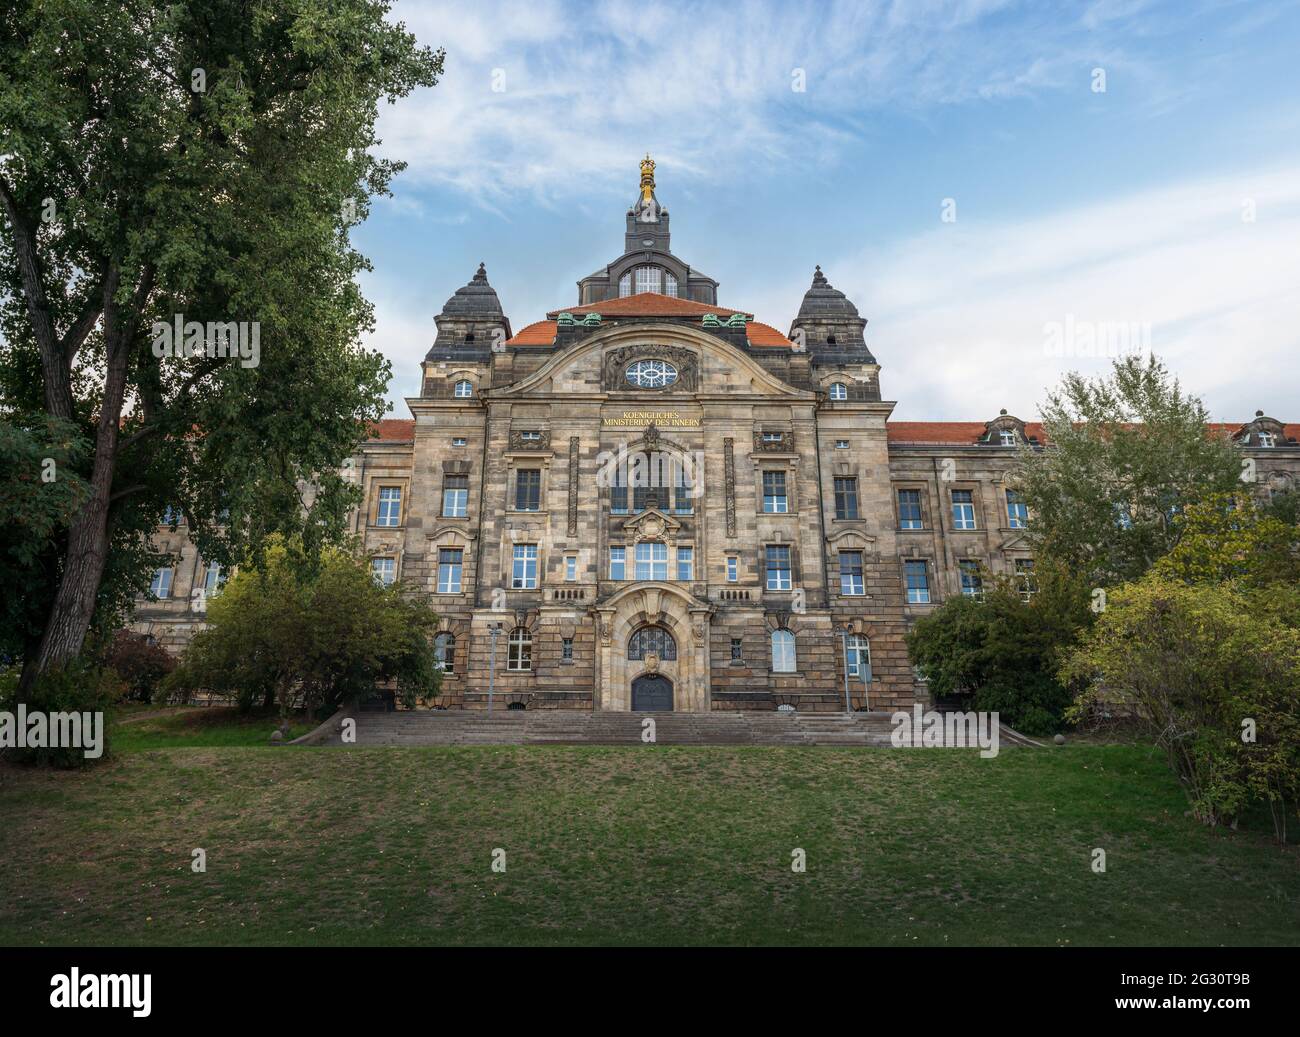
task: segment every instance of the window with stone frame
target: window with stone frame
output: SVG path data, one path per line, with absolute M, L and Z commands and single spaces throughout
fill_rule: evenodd
M 635 573 L 633 577 L 637 580 L 647 580 L 666 581 L 668 577 L 668 561 L 667 544 L 659 541 L 646 541 L 635 545 L 634 552 Z
M 1038 589 L 1035 572 L 1034 559 L 1019 558 L 1014 560 L 1016 583 L 1021 599 L 1026 602 L 1030 601 Z
M 517 469 L 516 476 L 515 509 L 519 511 L 539 511 L 541 499 L 541 485 L 542 473 L 540 469 Z
M 765 549 L 766 565 L 766 589 L 776 591 L 783 591 L 792 589 L 791 548 L 787 545 L 767 545 Z
M 898 522 L 900 529 L 924 529 L 924 521 L 922 503 L 922 493 L 921 489 L 904 488 L 897 491 Z
M 513 549 L 511 589 L 536 589 L 538 576 L 538 544 L 516 544 Z
M 912 604 L 927 604 L 931 602 L 930 590 L 928 584 L 928 563 L 924 560 L 908 559 L 904 564 L 907 603 Z
M 1028 517 L 1027 505 L 1022 494 L 1018 490 L 1008 489 L 1005 492 L 1009 528 L 1018 529 L 1026 528 Z
M 951 491 L 952 512 L 954 529 L 959 530 L 973 530 L 977 528 L 973 491 L 966 489 L 955 489 Z
M 763 494 L 763 513 L 787 513 L 789 509 L 788 505 L 787 484 L 787 473 L 783 470 L 764 470 L 762 474 Z
M 838 555 L 840 574 L 840 591 L 841 595 L 860 596 L 865 593 L 863 558 L 863 551 L 840 551 Z
M 455 651 L 456 639 L 451 633 L 444 632 L 437 634 L 434 640 L 435 661 L 439 664 L 444 675 L 450 675 L 455 673 Z
M 782 673 L 792 673 L 797 672 L 797 656 L 795 635 L 790 630 L 782 628 L 772 631 L 771 638 L 771 668 L 773 672 Z
M 400 486 L 388 485 L 378 486 L 375 519 L 375 525 L 381 527 L 396 527 L 401 524 L 402 510 L 402 490 Z
M 444 480 L 443 503 L 443 517 L 467 517 L 468 509 L 468 477 L 463 475 L 445 475 Z
M 507 670 L 512 671 L 528 671 L 532 669 L 531 665 L 533 640 L 530 632 L 525 627 L 517 627 L 511 632 L 507 645 Z
M 850 520 L 859 518 L 858 505 L 858 481 L 856 477 L 834 477 L 834 494 L 836 518 L 840 520 Z
M 982 600 L 983 596 L 983 587 L 981 567 L 979 560 L 960 560 L 958 564 L 959 570 L 961 591 L 962 595 Z
M 439 550 L 438 579 L 437 588 L 439 593 L 445 594 L 452 593 L 461 593 L 462 589 L 463 565 L 463 550 L 455 548 L 443 548 Z

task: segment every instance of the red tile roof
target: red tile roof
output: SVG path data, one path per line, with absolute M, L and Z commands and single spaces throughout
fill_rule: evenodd
M 371 441 L 388 442 L 413 442 L 415 421 L 408 419 L 384 419 L 371 425 L 372 437 Z
M 613 316 L 701 316 L 710 312 L 722 316 L 729 316 L 738 313 L 749 313 L 651 292 L 643 292 L 624 297 L 573 307 L 565 307 L 546 313 L 548 318 L 555 318 L 560 313 L 584 314 L 593 312 Z
M 543 320 L 527 325 L 507 341 L 507 345 L 550 345 L 554 341 L 558 323 L 554 320 Z M 774 327 L 752 320 L 746 327 L 751 346 L 793 348 L 793 343 Z M 719 310 L 715 308 L 707 311 L 725 315 L 734 311 Z

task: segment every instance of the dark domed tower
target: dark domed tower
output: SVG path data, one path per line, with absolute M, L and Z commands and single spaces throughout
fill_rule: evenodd
M 471 280 L 448 299 L 436 320 L 438 332 L 433 345 L 426 356 L 425 361 L 454 360 L 485 362 L 490 360 L 494 344 L 499 348 L 512 334 L 511 327 L 495 291 L 488 282 L 484 264 L 480 263 L 479 268 Z
M 792 323 L 789 338 L 808 352 L 814 364 L 823 359 L 833 363 L 850 362 L 875 364 L 875 360 L 866 346 L 863 333 L 867 320 L 861 317 L 855 305 L 840 291 L 832 287 L 817 265 L 811 286 L 805 294 L 797 316 Z

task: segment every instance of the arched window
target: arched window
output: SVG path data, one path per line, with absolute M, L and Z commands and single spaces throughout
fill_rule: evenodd
M 463 379 L 455 382 L 454 393 L 455 397 L 460 398 L 465 398 L 472 397 L 473 393 L 473 384 L 468 380 Z
M 829 398 L 832 400 L 846 400 L 848 395 L 845 383 L 837 382 L 830 385 Z
M 678 283 L 676 277 L 671 273 L 665 271 L 664 278 L 664 294 L 674 298 L 678 296 Z
M 777 629 L 771 633 L 772 672 L 791 673 L 796 672 L 797 666 L 795 635 L 787 629 Z
M 647 626 L 639 629 L 632 634 L 628 644 L 628 660 L 642 660 L 647 653 L 654 653 L 660 660 L 675 661 L 677 657 L 675 640 L 669 631 L 659 626 Z
M 640 293 L 647 292 L 662 293 L 662 269 L 656 266 L 644 266 L 636 268 L 635 274 L 635 292 Z
M 848 677 L 871 681 L 871 664 L 869 640 L 865 637 L 854 634 L 849 634 L 846 641 L 846 665 Z
M 444 674 L 454 674 L 454 655 L 456 639 L 452 634 L 444 632 L 437 635 L 434 640 L 435 659 L 439 663 Z
M 518 627 L 513 630 L 508 641 L 507 669 L 511 671 L 531 671 L 531 661 L 532 639 L 530 632 L 526 628 Z
M 622 275 L 619 280 L 619 296 L 620 298 L 632 295 L 632 277 L 630 271 Z

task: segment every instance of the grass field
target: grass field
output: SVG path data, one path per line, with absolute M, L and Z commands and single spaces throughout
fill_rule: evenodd
M 1161 759 L 1140 746 L 1071 746 L 1061 749 L 1011 749 L 986 762 L 973 751 L 645 747 L 301 748 L 207 747 L 127 750 L 103 767 L 77 773 L 0 768 L 0 944 L 439 944 L 1095 944 L 1295 944 L 1300 941 L 1300 862 L 1294 849 L 1279 852 L 1264 832 L 1213 833 L 1194 823 Z M 207 872 L 191 871 L 192 849 L 207 850 Z M 1106 850 L 1106 873 L 1091 871 L 1092 850 Z M 791 871 L 793 849 L 806 850 L 807 872 Z M 495 848 L 505 850 L 506 873 L 490 868 Z

